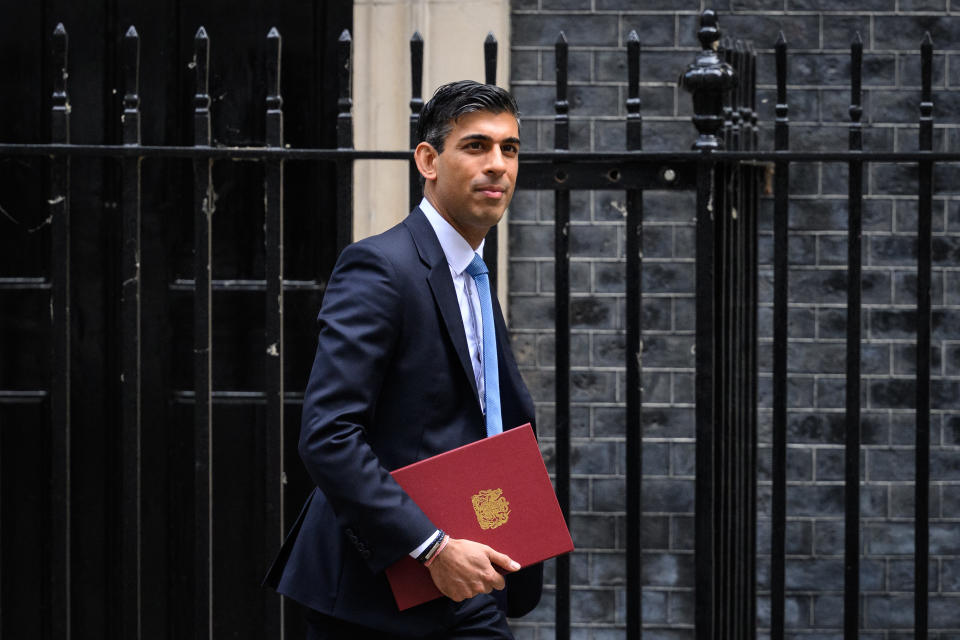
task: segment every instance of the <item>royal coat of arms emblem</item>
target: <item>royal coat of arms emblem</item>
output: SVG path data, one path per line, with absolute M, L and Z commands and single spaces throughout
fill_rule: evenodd
M 472 502 L 480 528 L 485 530 L 498 528 L 507 522 L 510 514 L 509 502 L 502 495 L 502 488 L 483 490 L 472 496 Z

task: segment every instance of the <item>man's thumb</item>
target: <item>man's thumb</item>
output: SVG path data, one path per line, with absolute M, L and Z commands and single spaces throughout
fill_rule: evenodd
M 508 571 L 516 571 L 521 568 L 520 564 L 513 560 L 509 556 L 491 549 L 489 556 L 493 563 Z

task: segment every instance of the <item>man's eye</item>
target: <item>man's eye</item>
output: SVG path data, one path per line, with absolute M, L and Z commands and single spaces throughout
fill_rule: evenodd
M 502 147 L 503 153 L 514 154 L 518 153 L 519 149 L 514 145 L 507 144 Z
M 476 141 L 475 141 L 468 143 L 467 147 L 468 149 L 477 150 L 481 149 L 482 147 L 481 143 Z

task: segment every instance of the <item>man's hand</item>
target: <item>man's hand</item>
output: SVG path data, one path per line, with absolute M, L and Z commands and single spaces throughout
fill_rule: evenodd
M 497 570 L 497 566 L 506 572 L 512 572 L 520 569 L 520 565 L 504 554 L 498 552 L 486 545 L 468 540 L 450 538 L 428 567 L 434 583 L 443 594 L 454 601 L 459 602 L 482 593 L 489 593 L 494 589 L 502 590 L 506 584 L 504 578 Z

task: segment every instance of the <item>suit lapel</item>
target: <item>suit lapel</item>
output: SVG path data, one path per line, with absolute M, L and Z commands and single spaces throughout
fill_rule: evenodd
M 436 303 L 444 322 L 444 326 L 453 345 L 478 407 L 479 397 L 470 357 L 459 306 L 448 263 L 435 233 L 423 213 L 417 207 L 404 221 L 417 247 L 421 259 L 430 269 L 427 279 Z

